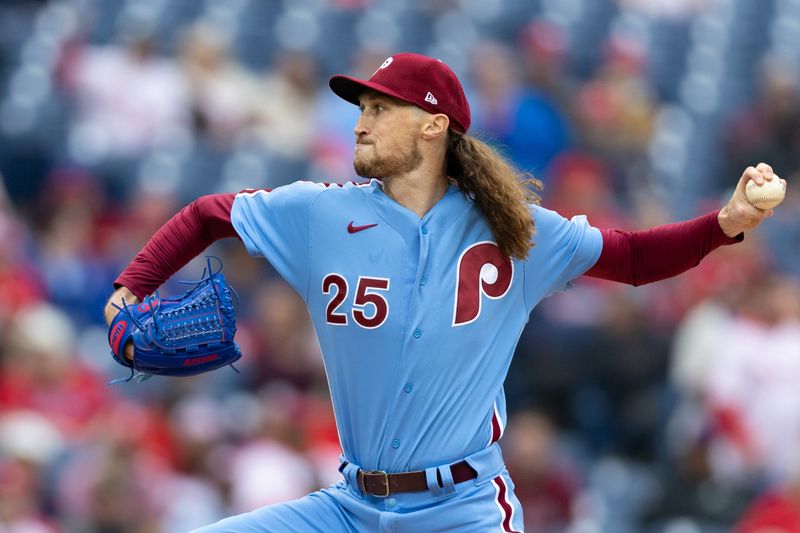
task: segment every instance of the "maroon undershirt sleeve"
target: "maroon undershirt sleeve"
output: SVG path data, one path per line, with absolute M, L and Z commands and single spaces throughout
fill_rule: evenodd
M 158 230 L 115 281 L 115 287 L 125 286 L 141 300 L 160 286 L 171 276 L 215 241 L 224 238 L 237 236 L 230 217 L 235 193 L 203 196 L 183 208 Z
M 718 210 L 706 215 L 687 221 L 659 226 L 648 230 L 631 232 L 617 230 L 601 229 L 603 244 L 600 256 L 596 263 L 585 275 L 598 278 L 630 284 L 636 286 L 675 276 L 697 265 L 710 252 L 720 246 L 739 242 L 744 238 L 742 233 L 731 239 L 725 235 L 717 221 Z

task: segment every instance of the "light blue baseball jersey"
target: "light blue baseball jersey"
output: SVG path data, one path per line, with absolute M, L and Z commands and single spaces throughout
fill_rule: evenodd
M 330 185 L 299 182 L 280 188 L 236 195 L 231 214 L 232 223 L 251 254 L 265 257 L 306 302 L 321 346 L 344 457 L 363 468 L 402 472 L 453 462 L 487 447 L 501 436 L 506 420 L 503 384 L 518 339 L 531 311 L 539 301 L 586 271 L 598 260 L 602 245 L 602 235 L 581 216 L 568 220 L 540 206 L 530 207 L 536 226 L 535 245 L 526 261 L 503 259 L 481 212 L 455 186 L 422 218 L 385 195 L 378 179 L 364 184 Z

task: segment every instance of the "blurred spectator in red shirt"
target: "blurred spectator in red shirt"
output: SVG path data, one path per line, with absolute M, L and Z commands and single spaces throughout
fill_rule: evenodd
M 647 184 L 643 175 L 646 169 L 646 148 L 651 136 L 656 109 L 656 101 L 645 76 L 647 61 L 646 50 L 642 44 L 633 40 L 618 37 L 609 39 L 605 44 L 604 60 L 594 76 L 579 89 L 576 99 L 577 109 L 576 119 L 582 143 L 585 149 L 602 158 L 614 169 L 612 189 L 617 193 L 640 188 Z
M 7 325 L 17 311 L 40 300 L 44 295 L 40 282 L 33 274 L 32 265 L 27 265 L 23 253 L 26 238 L 29 238 L 29 232 L 13 213 L 4 189 L 0 183 L 0 294 L 4 295 L 0 301 L 0 340 L 3 336 Z
M 800 487 L 794 486 L 782 492 L 767 492 L 757 499 L 745 512 L 742 518 L 734 529 L 734 533 L 800 533 Z
M 58 429 L 41 415 L 32 411 L 5 411 L 0 418 L 0 531 L 12 533 L 56 533 L 61 531 L 46 513 L 45 499 L 41 496 L 46 493 L 47 467 L 64 452 L 64 440 Z
M 82 364 L 75 356 L 75 334 L 74 327 L 65 313 L 45 302 L 22 310 L 15 317 L 9 330 L 9 340 L 0 363 L 0 410 L 24 409 L 36 412 L 53 423 L 70 439 L 77 439 L 81 437 L 86 424 L 105 407 L 110 398 L 109 389 L 101 379 Z
M 559 212 L 562 216 L 570 218 L 576 215 L 585 215 L 592 225 L 601 228 L 627 229 L 630 225 L 625 214 L 617 203 L 612 186 L 612 170 L 605 161 L 592 155 L 575 150 L 561 153 L 552 163 L 553 181 L 545 191 L 543 205 L 548 208 Z
M 548 419 L 541 414 L 534 411 L 522 411 L 512 416 L 508 425 L 508 430 L 503 440 L 503 447 L 507 465 L 515 483 L 515 493 L 524 508 L 525 530 L 531 533 L 546 533 L 565 530 L 572 520 L 572 508 L 580 486 L 576 468 L 567 461 L 565 456 L 558 454 L 556 430 Z

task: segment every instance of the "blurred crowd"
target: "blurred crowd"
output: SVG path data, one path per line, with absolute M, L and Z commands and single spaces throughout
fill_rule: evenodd
M 274 187 L 299 179 L 346 181 L 355 178 L 351 163 L 356 108 L 331 95 L 326 82 L 331 73 L 348 72 L 365 78 L 395 50 L 428 53 L 449 62 L 465 82 L 473 113 L 473 132 L 545 182 L 543 204 L 567 216 L 586 214 L 593 225 L 631 230 L 696 216 L 721 207 L 746 165 L 767 161 L 789 182 L 787 199 L 773 217 L 740 244 L 717 250 L 697 268 L 677 278 L 637 289 L 583 278 L 537 307 L 522 337 L 506 386 L 510 422 L 502 445 L 530 533 L 631 533 L 800 532 L 800 285 L 800 190 L 792 184 L 800 170 L 800 0 L 454 0 L 381 2 L 377 0 L 52 0 L 6 0 L 0 4 L 0 412 L 0 533 L 178 533 L 261 505 L 293 499 L 338 480 L 339 444 L 318 344 L 302 302 L 265 262 L 251 259 L 236 239 L 215 243 L 208 252 L 223 259 L 226 276 L 242 296 L 237 337 L 244 353 L 237 373 L 227 369 L 189 379 L 153 379 L 141 384 L 106 385 L 126 372 L 109 358 L 102 309 L 116 276 L 151 235 L 181 206 L 202 194 L 254 187 Z M 176 280 L 200 277 L 203 258 L 190 263 L 161 289 L 169 295 L 182 292 Z

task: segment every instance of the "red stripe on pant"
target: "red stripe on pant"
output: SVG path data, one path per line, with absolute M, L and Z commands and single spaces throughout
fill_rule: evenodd
M 502 476 L 498 476 L 493 479 L 493 483 L 497 490 L 497 503 L 501 510 L 503 518 L 502 525 L 502 531 L 509 533 L 521 533 L 512 528 L 511 522 L 514 514 L 514 509 L 508 498 L 508 492 L 506 484 Z

